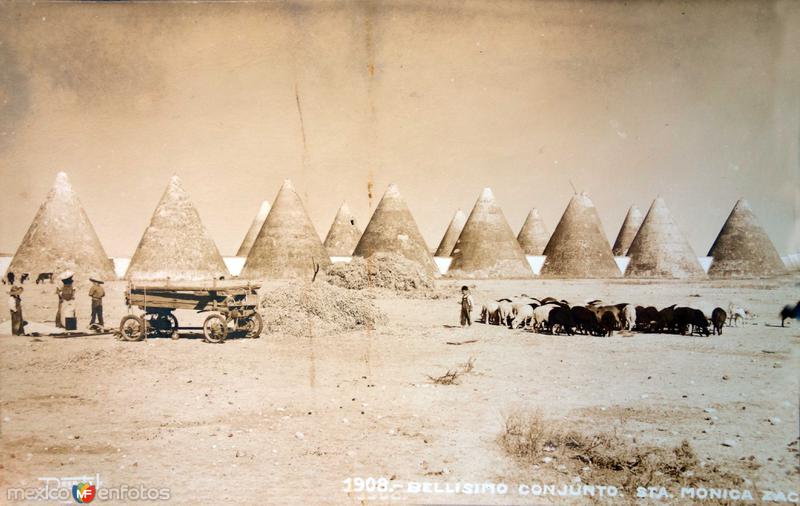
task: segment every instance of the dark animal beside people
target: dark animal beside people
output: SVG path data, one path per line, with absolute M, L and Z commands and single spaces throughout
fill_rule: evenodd
M 20 283 L 23 284 L 29 279 L 29 273 L 22 273 L 20 279 Z
M 50 281 L 50 283 L 53 283 L 53 275 L 52 271 L 47 273 L 39 273 L 35 281 L 36 284 L 44 283 L 46 281 Z

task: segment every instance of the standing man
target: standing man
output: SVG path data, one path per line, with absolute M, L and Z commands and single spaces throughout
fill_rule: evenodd
M 12 335 L 24 335 L 24 326 L 25 324 L 23 318 L 21 300 L 21 294 L 23 291 L 23 287 L 14 285 L 11 288 L 9 293 L 10 295 L 8 303 L 11 315 L 11 321 Z
M 104 281 L 93 278 L 90 278 L 92 285 L 89 291 L 89 295 L 91 299 L 91 316 L 90 327 L 95 324 L 95 320 L 97 317 L 97 322 L 101 328 L 104 327 L 103 312 L 102 300 L 105 295 L 103 287 Z

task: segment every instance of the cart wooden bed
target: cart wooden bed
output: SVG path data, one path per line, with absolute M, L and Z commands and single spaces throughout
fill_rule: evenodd
M 258 312 L 257 297 L 258 285 L 234 280 L 212 280 L 214 281 L 191 283 L 147 282 L 129 283 L 125 293 L 126 305 L 130 313 L 122 318 L 119 331 L 122 338 L 128 341 L 140 341 L 148 337 L 167 337 L 178 338 L 178 330 L 202 330 L 205 340 L 214 343 L 221 343 L 231 334 L 254 338 L 259 336 L 263 328 L 263 320 Z M 205 319 L 202 327 L 181 327 L 174 313 L 178 309 L 184 309 L 210 313 Z M 141 312 L 135 315 L 133 307 L 137 307 Z

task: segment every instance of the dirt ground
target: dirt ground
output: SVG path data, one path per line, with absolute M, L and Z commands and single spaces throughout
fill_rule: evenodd
M 38 477 L 99 476 L 104 486 L 169 487 L 170 502 L 177 504 L 239 503 L 244 504 L 438 503 L 560 504 L 566 499 L 521 497 L 514 492 L 517 483 L 570 483 L 576 477 L 560 474 L 555 465 L 525 468 L 503 453 L 496 441 L 506 414 L 518 409 L 538 409 L 550 420 L 588 430 L 611 430 L 634 442 L 674 445 L 687 438 L 702 458 L 733 465 L 752 456 L 757 464 L 745 477 L 757 500 L 762 490 L 798 491 L 798 456 L 788 448 L 798 438 L 800 378 L 800 322 L 780 329 L 777 314 L 781 307 L 800 299 L 799 277 L 776 281 L 675 283 L 612 281 L 472 281 L 476 300 L 524 294 L 583 302 L 593 299 L 662 306 L 700 301 L 726 308 L 731 300 L 760 315 L 740 328 L 725 328 L 722 336 L 703 337 L 645 334 L 622 337 L 553 336 L 477 324 L 465 330 L 457 326 L 460 281 L 438 281 L 454 297 L 436 300 L 378 299 L 390 322 L 374 330 L 317 336 L 313 327 L 305 338 L 265 334 L 258 340 L 236 339 L 217 346 L 205 343 L 195 335 L 130 343 L 106 335 L 64 339 L 0 336 L 1 495 L 4 503 L 9 487 L 39 487 Z M 381 496 L 344 491 L 346 478 L 385 478 L 400 485 L 410 482 L 506 482 L 513 488 L 507 496 L 443 494 Z M 55 311 L 54 285 L 27 285 L 23 297 L 26 320 L 50 320 Z M 124 313 L 122 283 L 109 283 L 106 300 L 107 324 L 115 325 Z M 433 385 L 430 379 L 472 358 L 476 367 L 456 385 Z M 88 322 L 88 297 L 81 297 L 78 312 L 82 327 Z M 0 298 L 0 314 L 8 320 L 7 298 Z

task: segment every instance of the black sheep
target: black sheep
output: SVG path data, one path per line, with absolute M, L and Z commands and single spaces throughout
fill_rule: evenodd
M 600 319 L 600 324 L 603 334 L 608 337 L 613 336 L 613 332 L 615 328 L 617 328 L 619 321 L 616 315 L 611 311 L 604 311 Z
M 709 336 L 711 332 L 709 331 L 708 324 L 708 320 L 702 310 L 695 309 L 691 309 L 690 322 L 693 328 L 693 333 L 696 332 L 705 336 Z
M 636 306 L 636 330 L 641 331 L 654 331 L 658 329 L 660 319 L 659 312 L 654 306 L 642 307 L 644 306 Z
M 683 335 L 687 334 L 692 335 L 695 331 L 706 336 L 710 335 L 708 328 L 708 321 L 702 311 L 693 308 L 685 307 L 678 307 L 674 309 L 673 317 L 673 322 L 677 327 L 679 332 Z
M 601 330 L 598 319 L 595 312 L 583 306 L 573 306 L 570 310 L 572 318 L 576 328 L 590 335 L 601 335 Z
M 727 319 L 727 313 L 722 308 L 718 307 L 713 310 L 712 315 L 713 333 L 718 335 L 722 335 L 722 329 Z
M 785 319 L 796 319 L 800 318 L 800 300 L 793 308 L 791 305 L 787 305 L 780 311 L 781 323 L 781 327 L 785 327 Z
M 672 314 L 672 323 L 674 327 L 676 327 L 678 332 L 683 335 L 689 334 L 692 316 L 692 309 L 688 307 L 674 307 Z
M 665 329 L 668 332 L 672 331 L 675 327 L 674 315 L 675 311 L 675 304 L 671 305 L 671 306 L 664 308 L 659 311 L 659 320 L 656 326 L 656 330 L 660 332 Z
M 559 305 L 550 311 L 548 319 L 548 324 L 552 332 L 555 333 L 555 325 L 558 325 L 559 333 L 564 333 L 568 335 L 574 335 L 573 326 L 574 328 L 574 323 L 570 309 Z

